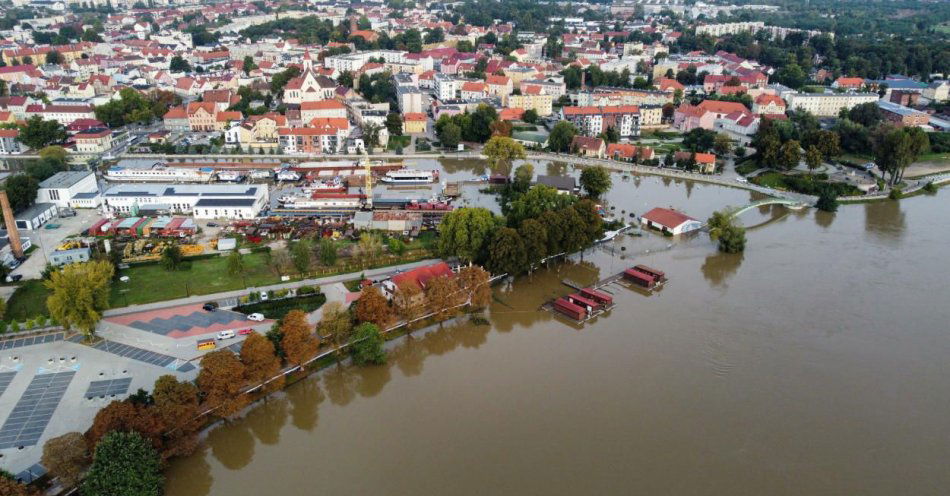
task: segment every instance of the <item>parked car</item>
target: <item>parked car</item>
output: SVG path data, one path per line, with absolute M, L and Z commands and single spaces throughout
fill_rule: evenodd
M 249 328 L 245 328 L 238 331 L 238 335 L 248 335 L 254 332 L 253 329 Z
M 232 330 L 222 330 L 224 331 L 219 331 L 216 336 L 217 341 L 218 340 L 222 340 L 231 339 L 235 337 L 235 332 Z
M 208 222 L 207 225 L 207 227 L 217 227 L 220 225 L 214 222 Z
M 20 274 L 15 274 L 11 275 L 6 276 L 6 282 L 10 283 L 15 282 L 17 282 L 22 279 L 23 276 Z
M 267 291 L 261 291 L 260 294 L 260 301 L 267 301 L 269 297 Z
M 748 183 L 748 181 L 745 177 L 741 177 L 741 176 L 736 178 L 736 181 L 740 183 Z
M 209 302 L 204 304 L 202 308 L 206 311 L 213 312 L 218 308 L 218 303 L 216 302 Z
M 264 320 L 264 318 L 263 314 L 259 313 L 254 313 L 247 315 L 247 319 L 253 321 L 255 321 L 259 322 Z

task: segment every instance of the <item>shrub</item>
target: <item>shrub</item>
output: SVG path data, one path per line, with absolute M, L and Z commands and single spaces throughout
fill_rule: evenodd
M 928 193 L 929 194 L 933 194 L 937 192 L 937 187 L 932 181 L 930 182 L 929 182 L 922 188 L 924 192 Z
M 838 207 L 838 202 L 834 194 L 826 190 L 822 192 L 815 206 L 820 210 L 828 212 L 835 212 Z
M 13 321 L 10 328 L 11 332 L 17 332 L 21 330 L 20 328 L 20 324 L 18 322 L 14 321 Z
M 889 199 L 894 200 L 899 200 L 901 199 L 903 195 L 901 190 L 897 188 L 893 188 L 890 192 L 888 196 Z

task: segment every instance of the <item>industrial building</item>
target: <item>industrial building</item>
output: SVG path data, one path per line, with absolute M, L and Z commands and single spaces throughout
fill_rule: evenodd
M 116 215 L 136 215 L 139 210 L 143 208 L 154 210 L 159 209 L 174 213 L 192 214 L 199 219 L 248 219 L 256 217 L 269 201 L 267 186 L 206 184 L 199 185 L 143 184 L 119 184 L 111 187 L 102 194 L 103 203 L 106 209 Z

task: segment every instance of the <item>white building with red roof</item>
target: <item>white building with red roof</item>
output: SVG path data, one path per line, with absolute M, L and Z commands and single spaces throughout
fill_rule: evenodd
M 656 229 L 668 234 L 677 235 L 682 234 L 702 228 L 702 222 L 683 213 L 676 210 L 664 208 L 655 208 L 641 216 L 641 223 L 647 227 Z

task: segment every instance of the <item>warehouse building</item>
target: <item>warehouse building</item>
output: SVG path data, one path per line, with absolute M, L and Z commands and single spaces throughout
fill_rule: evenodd
M 268 204 L 269 196 L 267 186 L 207 184 L 196 185 L 142 184 L 119 184 L 111 187 L 102 194 L 103 203 L 107 210 L 118 215 L 135 215 L 142 209 L 167 211 L 171 213 L 191 214 L 200 219 L 247 219 L 257 217 L 261 210 Z

